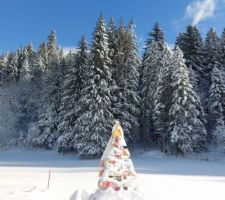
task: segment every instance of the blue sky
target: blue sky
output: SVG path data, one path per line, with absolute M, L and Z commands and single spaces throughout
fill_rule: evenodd
M 132 17 L 135 17 L 137 34 L 140 48 L 147 37 L 147 33 L 151 30 L 153 24 L 158 21 L 163 29 L 167 40 L 169 44 L 173 44 L 178 33 L 185 30 L 185 27 L 189 24 L 196 24 L 200 29 L 204 36 L 209 28 L 214 27 L 220 33 L 225 26 L 225 0 L 19 0 L 1 0 L 0 22 L 1 26 L 0 31 L 0 52 L 2 53 L 7 50 L 12 51 L 21 46 L 25 46 L 31 41 L 36 49 L 41 41 L 45 41 L 47 36 L 52 29 L 56 30 L 59 44 L 65 48 L 71 48 L 75 46 L 84 32 L 90 40 L 97 19 L 101 12 L 107 21 L 112 15 L 117 23 L 122 17 L 126 24 Z

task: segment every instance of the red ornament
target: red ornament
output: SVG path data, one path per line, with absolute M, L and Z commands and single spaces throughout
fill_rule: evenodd
M 120 190 L 120 186 L 119 188 L 118 186 L 114 188 L 115 191 L 119 191 Z
M 110 182 L 109 181 L 105 181 L 103 184 L 104 187 L 107 188 L 110 186 Z

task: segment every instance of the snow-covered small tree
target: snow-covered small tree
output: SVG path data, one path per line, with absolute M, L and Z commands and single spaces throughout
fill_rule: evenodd
M 111 111 L 112 102 L 111 98 L 110 89 L 109 85 L 112 80 L 112 75 L 111 70 L 109 67 L 110 60 L 108 57 L 108 46 L 106 30 L 103 15 L 101 15 L 97 23 L 95 30 L 93 34 L 93 38 L 90 55 L 91 56 L 90 65 L 85 73 L 86 80 L 86 84 L 81 93 L 82 95 L 76 107 L 76 112 L 81 114 L 76 121 L 73 129 L 75 137 L 74 138 L 74 144 L 73 148 L 77 150 L 79 156 L 85 158 L 95 157 L 99 157 L 102 153 L 110 136 L 110 131 L 113 121 L 113 115 Z
M 182 51 L 177 46 L 173 56 L 175 63 L 173 66 L 172 82 L 171 83 L 173 93 L 172 94 L 172 98 L 171 107 L 169 113 L 169 117 L 170 125 L 169 123 L 170 139 L 173 153 L 178 154 L 180 153 L 193 152 L 191 151 L 198 152 L 206 149 L 206 131 L 204 126 L 204 122 L 202 117 L 204 116 L 203 110 L 198 96 L 193 89 L 189 77 L 188 70 L 185 64 Z

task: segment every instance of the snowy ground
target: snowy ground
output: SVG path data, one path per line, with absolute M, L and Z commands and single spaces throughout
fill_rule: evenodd
M 25 151 L 12 150 L 10 151 L 0 152 L 0 200 L 74 200 L 74 193 L 77 189 L 86 190 L 89 194 L 95 190 L 98 176 L 98 160 L 77 160 L 71 155 L 60 156 L 56 152 L 50 151 L 35 151 L 31 152 Z M 202 155 L 203 160 L 186 159 L 166 156 L 157 151 L 151 151 L 132 158 L 135 168 L 138 173 L 138 178 L 139 184 L 147 200 L 225 200 L 225 159 L 222 161 L 216 158 L 216 155 Z M 50 189 L 46 190 L 49 169 L 51 173 Z M 106 200 L 113 199 L 114 198 L 106 198 Z

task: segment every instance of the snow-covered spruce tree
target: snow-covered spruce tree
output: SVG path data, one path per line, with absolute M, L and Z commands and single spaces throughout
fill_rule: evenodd
M 32 143 L 35 146 L 47 148 L 53 148 L 58 137 L 57 128 L 58 118 L 57 120 L 58 115 L 58 111 L 60 103 L 60 94 L 59 85 L 60 67 L 59 50 L 57 45 L 56 36 L 55 32 L 53 31 L 49 34 L 47 46 L 48 58 L 48 64 L 43 75 L 44 86 L 43 88 L 43 100 L 41 100 L 43 103 L 41 108 L 40 106 L 38 123 L 37 124 L 39 132 L 37 137 L 33 138 Z
M 33 44 L 31 43 L 29 43 L 27 47 L 26 47 L 28 59 L 30 64 L 33 65 L 34 62 L 36 57 L 36 53 L 33 47 Z
M 56 61 L 57 63 L 58 55 L 58 51 L 57 40 L 56 33 L 53 29 L 53 32 L 52 30 L 48 37 L 47 48 L 48 62 L 54 64 Z M 55 65 L 51 66 L 54 67 L 54 66 Z
M 18 52 L 18 68 L 19 80 L 17 84 L 17 86 L 20 91 L 18 95 L 17 94 L 18 104 L 18 117 L 17 121 L 16 126 L 17 131 L 21 133 L 22 133 L 22 131 L 24 136 L 26 131 L 27 133 L 27 128 L 30 121 L 32 117 L 32 113 L 30 109 L 29 98 L 30 100 L 31 90 L 31 71 L 32 69 L 31 64 L 29 61 L 28 53 L 27 48 L 23 48 L 25 49 L 20 49 L 16 52 Z
M 214 31 L 212 27 L 207 34 L 207 35 L 204 42 L 204 68 L 205 66 L 204 70 L 206 83 L 205 91 L 206 95 L 206 100 L 209 96 L 209 90 L 211 83 L 211 74 L 215 66 L 216 67 L 219 69 L 221 69 L 222 64 L 221 63 L 221 59 L 220 54 L 221 50 L 220 47 L 219 40 L 215 31 Z M 207 116 L 207 120 L 208 122 L 211 121 L 212 117 L 208 111 L 208 107 L 207 106 L 206 112 Z M 208 123 L 207 123 L 207 129 L 209 132 L 210 128 L 210 124 Z M 210 134 L 208 139 L 210 140 Z
M 138 70 L 140 63 L 140 59 L 138 49 L 136 36 L 135 31 L 135 25 L 133 20 L 131 20 L 127 27 L 126 34 L 127 39 L 126 46 L 124 53 L 124 61 L 122 69 L 120 71 L 121 75 L 119 78 L 118 84 L 121 95 L 121 106 L 120 110 L 121 114 L 121 121 L 123 125 L 125 134 L 127 139 L 132 141 L 134 144 L 137 137 L 136 133 L 138 132 L 139 123 L 140 107 L 139 84 L 139 75 Z
M 111 70 L 109 67 L 110 60 L 108 57 L 108 40 L 105 27 L 103 15 L 101 15 L 97 23 L 95 30 L 93 34 L 93 38 L 90 55 L 91 56 L 90 65 L 85 72 L 85 79 L 87 80 L 84 88 L 83 88 L 81 93 L 82 95 L 76 107 L 76 112 L 81 114 L 76 121 L 73 130 L 75 136 L 74 139 L 74 144 L 73 148 L 77 150 L 79 157 L 84 158 L 90 158 L 99 157 L 103 152 L 108 140 L 110 136 L 111 127 L 114 119 L 113 115 L 110 109 L 112 105 L 111 98 L 110 89 L 109 85 L 112 80 L 112 75 Z
M 121 104 L 122 94 L 120 89 L 121 81 L 121 76 L 123 76 L 122 71 L 124 59 L 124 53 L 126 45 L 127 40 L 126 35 L 126 29 L 121 19 L 119 26 L 117 28 L 115 25 L 112 19 L 111 19 L 108 25 L 107 30 L 108 39 L 109 53 L 109 57 L 111 61 L 109 64 L 109 66 L 112 71 L 112 83 L 110 87 L 111 87 L 111 93 L 113 97 L 112 100 L 112 111 L 115 119 L 121 119 L 121 112 L 123 112 L 121 109 L 122 105 Z
M 48 65 L 48 53 L 47 46 L 45 42 L 42 42 L 39 47 L 38 52 L 38 54 L 41 59 L 43 64 L 46 66 Z
M 75 86 L 76 91 L 75 92 L 77 96 L 76 97 L 75 101 L 78 101 L 81 97 L 81 92 L 86 82 L 86 78 L 84 74 L 88 64 L 88 51 L 87 42 L 85 36 L 86 35 L 83 35 L 79 43 L 77 52 L 75 62 L 75 71 L 74 71 L 76 79 L 75 83 L 76 87 Z
M 109 38 L 109 56 L 112 62 L 111 62 L 110 66 L 112 70 L 112 75 L 113 79 L 112 86 L 112 94 L 115 98 L 113 102 L 113 113 L 116 119 L 118 117 L 123 125 L 125 134 L 127 139 L 134 142 L 136 137 L 135 132 L 138 132 L 137 128 L 139 125 L 139 116 L 140 108 L 139 110 L 140 98 L 138 93 L 139 85 L 139 79 L 138 68 L 140 64 L 140 58 L 139 58 L 135 32 L 134 28 L 135 26 L 133 20 L 128 24 L 127 30 L 124 26 L 121 21 L 117 31 L 112 20 L 111 20 L 107 31 Z
M 31 119 L 29 119 L 29 121 L 27 133 L 27 137 L 25 141 L 27 145 L 36 145 L 35 141 L 40 135 L 39 123 L 40 117 L 43 112 L 43 106 L 45 106 L 45 96 L 46 94 L 44 89 L 43 89 L 45 86 L 45 82 L 43 77 L 47 66 L 44 64 L 43 59 L 38 49 L 38 52 L 33 65 L 29 74 L 31 75 L 30 80 L 30 92 L 28 104 L 30 108 L 29 111 L 32 115 Z
M 10 54 L 6 53 L 2 55 L 0 59 L 0 85 L 1 87 L 4 83 L 7 77 L 6 70 L 8 66 L 9 59 L 9 55 Z
M 159 27 L 159 23 L 157 21 L 153 26 L 153 27 L 152 31 L 148 33 L 149 38 L 148 39 L 146 42 L 146 47 L 145 47 L 146 49 L 150 47 L 151 47 L 151 45 L 152 41 L 153 41 L 157 42 L 161 49 L 162 47 L 165 42 L 164 33 L 160 26 Z
M 27 48 L 25 48 L 21 51 L 20 52 L 20 62 L 19 73 L 19 77 L 20 81 L 29 81 L 31 78 L 31 71 L 33 67 L 33 64 L 34 60 L 31 61 L 29 57 L 29 51 L 28 53 Z M 33 59 L 35 59 L 34 57 Z
M 142 64 L 139 69 L 140 79 L 141 101 L 141 117 L 140 121 L 141 133 L 141 139 L 145 146 L 149 141 L 156 142 L 156 135 L 154 135 L 153 118 L 152 120 L 153 108 L 153 94 L 155 93 L 157 80 L 157 76 L 159 72 L 161 64 L 160 64 L 162 48 L 165 42 L 164 38 L 164 34 L 160 27 L 158 23 L 156 23 L 153 27 L 153 31 L 148 34 L 149 38 L 146 43 L 145 51 L 144 52 Z
M 152 93 L 153 97 L 153 111 L 154 133 L 157 137 L 157 141 L 162 152 L 167 152 L 169 149 L 169 142 L 170 132 L 168 131 L 169 123 L 169 117 L 168 113 L 171 106 L 171 93 L 172 95 L 171 86 L 171 78 L 173 61 L 172 58 L 172 54 L 167 45 L 165 43 L 163 44 L 165 45 L 161 46 L 160 54 L 161 56 L 159 61 L 158 62 L 158 66 L 159 68 L 157 73 L 154 87 L 155 87 L 154 93 Z
M 27 85 L 23 84 L 22 80 L 21 79 L 23 74 L 21 74 L 22 69 L 23 65 L 22 60 L 25 49 L 19 48 L 16 52 L 12 54 L 8 57 L 3 58 L 3 73 L 4 77 L 3 84 L 4 84 L 1 93 L 5 100 L 1 100 L 2 104 L 7 107 L 11 111 L 7 111 L 5 115 L 0 117 L 3 124 L 5 120 L 7 120 L 9 125 L 10 125 L 11 132 L 9 135 L 8 139 L 13 139 L 14 145 L 16 145 L 16 143 L 15 143 L 18 138 L 20 131 L 26 129 L 27 122 L 26 124 L 25 119 L 27 116 L 24 115 L 24 107 L 27 105 L 25 104 L 28 94 L 28 90 Z M 7 115 L 11 115 L 12 114 L 14 115 L 13 120 L 7 119 Z M 8 101 L 8 106 L 4 102 L 4 101 Z M 26 68 L 28 65 L 26 61 L 26 63 Z M 7 60 L 7 64 L 6 66 L 6 62 Z M 7 133 L 7 129 L 6 127 L 6 131 Z
M 185 63 L 189 71 L 189 74 L 190 80 L 196 92 L 200 93 L 201 100 L 205 99 L 205 89 L 204 84 L 205 82 L 203 60 L 203 43 L 201 35 L 198 28 L 195 26 L 188 25 L 185 32 L 180 34 L 179 35 L 176 40 L 176 43 L 182 51 L 184 55 L 184 57 L 186 61 Z
M 124 27 L 121 22 L 120 27 L 116 26 L 112 17 L 110 20 L 107 26 L 108 46 L 109 50 L 108 52 L 108 56 L 111 61 L 109 64 L 109 66 L 112 72 L 112 83 L 110 84 L 112 99 L 112 112 L 114 116 L 115 120 L 120 118 L 120 90 L 118 84 L 120 73 L 121 59 L 123 52 L 119 51 L 122 49 L 118 48 L 122 45 L 123 37 L 125 41 L 125 35 L 127 33 L 126 32 Z M 124 45 L 125 45 L 125 42 L 124 41 Z
M 220 39 L 221 53 L 220 51 L 221 62 L 222 66 L 221 67 L 222 76 L 224 81 L 223 80 L 224 87 L 225 85 L 225 28 L 224 31 L 223 31 Z M 225 111 L 225 108 L 224 109 Z M 225 115 L 224 116 L 225 118 Z
M 9 61 L 7 66 L 5 66 L 7 67 L 3 69 L 4 77 L 5 77 L 5 81 L 6 81 L 10 82 L 14 80 L 18 80 L 18 56 L 17 52 L 13 54 L 9 57 Z
M 221 138 L 221 134 L 219 130 L 223 128 L 221 127 L 224 127 L 224 119 L 225 97 L 225 88 L 222 82 L 222 77 L 221 70 L 220 70 L 216 67 L 214 67 L 214 68 L 211 75 L 211 84 L 209 92 L 208 106 L 209 110 L 210 118 L 208 122 L 208 124 L 210 128 L 210 132 L 211 136 L 214 140 L 214 141 L 219 142 L 219 138 Z M 224 134 L 224 140 L 225 138 L 225 132 Z
M 154 107 L 154 103 L 153 96 L 155 93 L 157 84 L 158 76 L 160 69 L 161 66 L 162 52 L 157 42 L 153 41 L 151 44 L 151 48 L 149 48 L 148 52 L 145 52 L 145 58 L 143 61 L 143 72 L 141 88 L 141 119 L 141 134 L 142 140 L 144 144 L 149 142 L 151 136 L 151 140 L 152 139 L 153 125 L 153 121 L 152 116 Z
M 109 57 L 111 61 L 110 65 L 113 67 L 115 67 L 116 63 L 116 57 L 118 50 L 118 39 L 117 28 L 114 22 L 113 18 L 110 18 L 110 20 L 107 26 L 108 43 L 109 52 L 107 53 L 109 54 L 108 57 Z
M 63 82 L 62 89 L 62 94 L 61 105 L 59 111 L 59 121 L 58 130 L 61 136 L 57 139 L 57 148 L 59 152 L 62 151 L 69 150 L 73 149 L 74 143 L 74 132 L 72 132 L 75 122 L 80 115 L 80 113 L 77 113 L 75 109 L 79 99 L 81 98 L 81 92 L 83 88 L 86 83 L 85 71 L 87 70 L 88 64 L 88 49 L 86 40 L 83 34 L 79 43 L 76 55 L 73 62 L 69 62 L 68 68 Z
M 45 78 L 45 73 L 47 72 L 48 64 L 48 56 L 47 47 L 46 43 L 42 42 L 39 47 L 37 52 L 36 57 L 33 64 L 33 68 L 35 68 L 31 71 L 34 73 L 32 76 L 33 87 L 37 88 L 34 90 L 41 90 L 39 91 L 40 93 L 42 89 L 46 87 L 45 84 L 46 79 Z
M 26 52 L 24 52 L 28 50 L 25 48 L 20 47 L 17 51 L 18 59 L 18 75 L 19 81 L 21 79 L 22 75 L 19 73 L 21 73 L 21 69 L 24 62 L 24 60 L 26 56 Z
M 224 29 L 221 36 L 220 41 L 221 49 L 222 57 L 221 55 L 222 58 L 223 68 L 225 68 L 225 29 Z
M 223 119 L 222 118 L 218 120 L 217 125 L 214 131 L 213 132 L 214 142 L 219 146 L 224 148 L 225 150 L 225 124 Z
M 220 46 L 219 39 L 217 35 L 217 34 L 213 28 L 211 28 L 207 34 L 207 35 L 204 42 L 204 56 L 205 72 L 209 81 L 208 80 L 208 85 L 210 85 L 211 73 L 214 67 L 218 67 L 220 70 L 221 65 L 220 54 L 219 56 L 220 50 Z
M 189 77 L 188 70 L 185 64 L 182 51 L 177 46 L 173 55 L 175 63 L 173 66 L 173 70 L 171 86 L 173 91 L 172 95 L 172 99 L 171 106 L 169 112 L 169 126 L 171 147 L 174 154 L 182 154 L 188 152 L 198 152 L 202 151 L 206 149 L 206 131 L 204 126 L 204 122 L 202 117 L 204 116 L 203 110 L 198 96 L 193 89 Z

